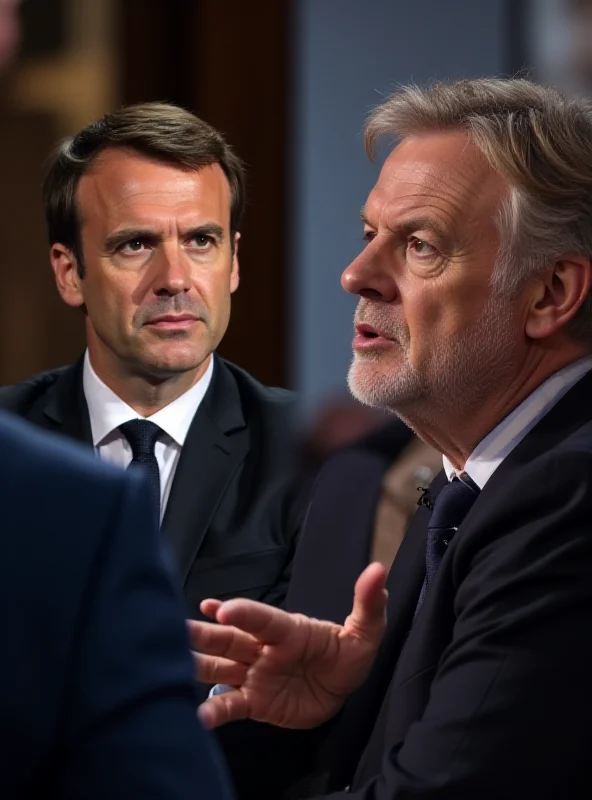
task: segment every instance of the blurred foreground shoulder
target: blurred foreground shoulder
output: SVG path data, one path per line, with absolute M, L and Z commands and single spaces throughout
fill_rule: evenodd
M 0 750 L 0 796 L 4 799 L 23 797 L 87 798 L 134 797 L 183 800 L 197 796 L 225 800 L 233 796 L 214 743 L 196 720 L 196 695 L 182 603 L 168 552 L 152 519 L 148 489 L 142 477 L 111 468 L 67 440 L 42 433 L 17 418 L 3 413 L 0 417 L 0 478 L 6 499 L 2 531 L 3 558 L 0 564 L 0 615 L 4 654 L 0 667 L 0 731 L 4 745 Z

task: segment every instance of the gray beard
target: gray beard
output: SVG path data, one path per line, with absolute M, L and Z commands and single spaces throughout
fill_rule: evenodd
M 386 374 L 378 365 L 384 354 L 356 354 L 350 367 L 348 378 L 349 389 L 355 398 L 366 405 L 394 412 L 412 427 L 421 422 L 435 424 L 447 418 L 471 415 L 478 409 L 507 382 L 511 374 L 512 357 L 514 346 L 509 327 L 511 316 L 507 298 L 497 295 L 490 298 L 476 323 L 453 339 L 435 341 L 428 361 L 420 373 L 409 361 L 410 345 L 408 331 L 391 320 L 379 319 L 386 316 L 378 306 L 361 318 L 395 335 L 401 349 L 404 363 L 391 374 Z M 373 362 L 377 364 L 375 373 L 370 367 Z

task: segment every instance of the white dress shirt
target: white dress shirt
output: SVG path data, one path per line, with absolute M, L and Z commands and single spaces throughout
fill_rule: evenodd
M 128 421 L 139 418 L 138 414 L 112 391 L 96 374 L 86 351 L 83 369 L 83 388 L 89 412 L 93 445 L 100 458 L 126 469 L 132 459 L 132 452 L 128 441 L 119 430 L 119 426 Z M 188 391 L 147 419 L 163 429 L 155 445 L 155 456 L 159 465 L 161 496 L 161 522 L 163 517 L 180 454 L 192 420 L 209 386 L 213 372 L 214 360 L 212 356 L 205 373 Z
M 592 367 L 592 356 L 587 356 L 554 373 L 493 429 L 477 446 L 468 459 L 463 470 L 477 485 L 481 489 L 503 461 L 528 433 L 551 409 Z M 456 470 L 446 456 L 443 456 L 443 465 L 449 481 L 457 475 Z

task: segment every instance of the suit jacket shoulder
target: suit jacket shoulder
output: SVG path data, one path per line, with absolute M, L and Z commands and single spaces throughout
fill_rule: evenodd
M 0 415 L 0 483 L 6 498 L 2 523 L 2 559 L 0 565 L 0 621 L 6 650 L 0 666 L 0 728 L 3 744 L 0 760 L 0 796 L 9 800 L 19 797 L 53 797 L 156 796 L 178 800 L 195 796 L 195 787 L 204 780 L 213 797 L 226 797 L 214 754 L 195 720 L 195 692 L 181 604 L 162 543 L 150 517 L 147 488 L 140 475 L 125 475 L 83 452 L 78 446 L 37 431 L 12 416 Z M 68 759 L 55 758 L 59 752 L 68 752 Z
M 237 384 L 241 398 L 246 410 L 265 409 L 271 412 L 276 411 L 279 415 L 292 413 L 295 408 L 297 395 L 293 392 L 283 388 L 265 386 L 243 369 L 224 359 L 218 358 L 219 365 L 227 369 L 234 378 Z
M 0 387 L 0 408 L 26 416 L 38 401 L 42 400 L 59 379 L 72 370 L 73 366 L 69 365 L 40 373 L 20 383 L 7 386 Z

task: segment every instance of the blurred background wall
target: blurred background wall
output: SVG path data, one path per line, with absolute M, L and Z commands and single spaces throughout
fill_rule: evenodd
M 368 111 L 400 83 L 427 82 L 434 78 L 449 79 L 506 73 L 513 68 L 509 30 L 514 17 L 508 0 L 415 0 L 408 2 L 373 0 L 301 0 L 294 4 L 294 77 L 295 97 L 291 143 L 292 243 L 292 292 L 289 312 L 295 334 L 290 341 L 290 377 L 301 394 L 303 415 L 308 419 L 327 398 L 346 394 L 346 374 L 351 357 L 352 321 L 355 299 L 339 289 L 340 273 L 362 248 L 360 209 L 377 176 L 380 164 L 370 164 L 362 146 L 361 130 Z
M 0 79 L 1 268 L 0 321 L 0 383 L 7 384 L 74 359 L 83 347 L 82 317 L 59 302 L 49 267 L 39 191 L 43 162 L 55 142 L 121 103 L 160 99 L 183 104 L 225 132 L 249 168 L 249 203 L 241 244 L 242 283 L 233 306 L 231 326 L 220 351 L 267 383 L 292 386 L 302 394 L 302 422 L 309 427 L 321 418 L 327 431 L 327 409 L 348 409 L 346 429 L 357 433 L 377 420 L 375 413 L 351 407 L 344 381 L 350 357 L 353 300 L 339 288 L 340 273 L 361 247 L 359 210 L 379 170 L 364 155 L 360 134 L 367 111 L 400 82 L 514 73 L 525 67 L 572 90 L 583 90 L 592 81 L 591 0 L 202 0 L 24 0 L 20 9 L 24 43 L 15 59 L 7 52 Z M 17 0 L 0 0 L 0 8 Z

